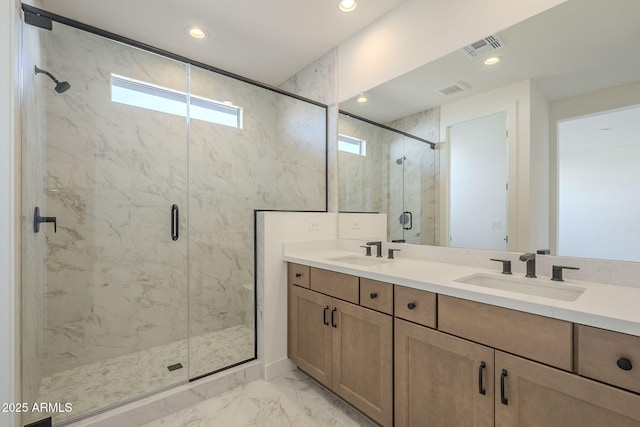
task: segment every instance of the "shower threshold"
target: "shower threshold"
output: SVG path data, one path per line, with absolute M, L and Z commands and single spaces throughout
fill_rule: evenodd
M 51 374 L 43 378 L 36 402 L 48 402 L 71 403 L 73 411 L 51 414 L 42 412 L 26 414 L 26 422 L 32 422 L 52 415 L 54 423 L 59 423 L 91 413 L 116 404 L 146 395 L 157 390 L 163 390 L 170 386 L 184 383 L 190 378 L 196 378 L 254 357 L 254 331 L 245 325 L 241 325 L 191 338 L 191 348 L 187 349 L 188 341 L 183 340 L 106 360 Z M 168 366 L 179 364 L 183 365 L 181 369 L 168 370 Z M 192 364 L 187 363 L 188 353 Z

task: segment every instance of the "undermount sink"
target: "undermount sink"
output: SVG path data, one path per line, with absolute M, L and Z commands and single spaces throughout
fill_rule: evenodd
M 546 279 L 526 278 L 517 278 L 505 276 L 500 276 L 478 273 L 473 275 L 454 280 L 455 282 L 464 283 L 489 288 L 529 295 L 537 296 L 566 301 L 575 301 L 585 290 L 585 288 L 561 283 L 562 284 L 549 283 Z
M 372 257 L 353 255 L 348 255 L 344 256 L 332 258 L 328 258 L 328 260 L 335 261 L 357 265 L 364 266 L 368 266 L 387 263 L 393 261 L 385 258 Z

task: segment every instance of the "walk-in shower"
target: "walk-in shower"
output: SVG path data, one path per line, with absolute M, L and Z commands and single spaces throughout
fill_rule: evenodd
M 326 106 L 282 93 L 178 58 L 151 52 L 91 32 L 88 27 L 53 16 L 52 30 L 24 24 L 22 31 L 23 164 L 22 191 L 22 390 L 25 401 L 71 403 L 73 411 L 52 414 L 56 425 L 256 358 L 256 308 L 254 242 L 254 209 L 326 211 Z M 46 417 L 45 413 L 25 414 L 25 423 Z M 73 83 L 73 89 L 56 79 L 55 74 Z M 47 75 L 57 84 L 54 92 L 50 81 L 39 74 Z
M 345 136 L 366 146 L 366 151 L 340 150 L 338 154 L 338 205 L 341 212 L 378 212 L 387 214 L 387 239 L 394 242 L 433 245 L 436 237 L 437 193 L 437 158 L 432 143 L 425 139 L 399 130 L 393 126 L 403 127 L 406 123 L 379 124 L 346 112 L 341 112 L 338 123 L 340 135 Z

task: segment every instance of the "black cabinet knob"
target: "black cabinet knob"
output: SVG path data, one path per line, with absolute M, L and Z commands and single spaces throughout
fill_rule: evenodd
M 631 370 L 632 368 L 632 364 L 630 360 L 626 358 L 620 358 L 617 362 L 617 366 L 621 369 L 627 371 Z
M 297 278 L 299 278 L 303 275 L 300 273 L 296 273 L 295 276 Z
M 371 299 L 376 299 L 378 295 L 377 293 L 371 293 L 370 296 Z
M 414 303 L 409 303 L 407 306 L 409 310 L 413 310 L 416 306 L 416 304 Z

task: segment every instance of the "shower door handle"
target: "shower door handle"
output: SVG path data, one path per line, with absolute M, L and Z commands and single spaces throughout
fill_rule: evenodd
M 171 208 L 171 233 L 172 239 L 173 241 L 177 241 L 179 237 L 179 209 L 177 204 L 173 204 Z
M 405 219 L 407 215 L 409 220 L 408 221 L 409 225 L 407 228 L 406 224 L 406 221 L 404 222 L 403 227 L 404 230 L 411 230 L 413 221 L 412 220 L 412 212 L 408 211 L 407 211 L 403 212 L 403 214 Z

